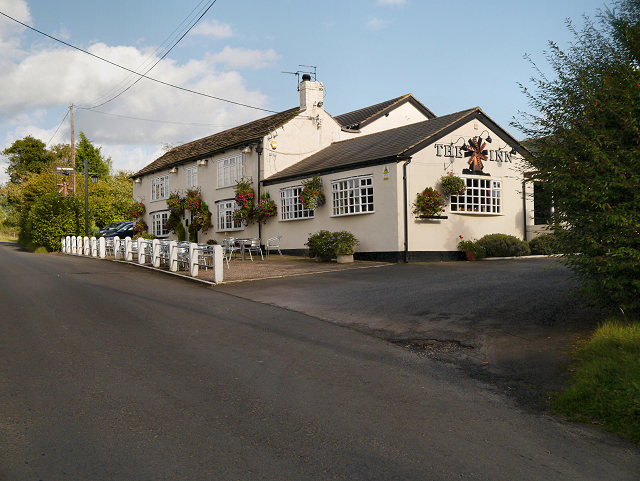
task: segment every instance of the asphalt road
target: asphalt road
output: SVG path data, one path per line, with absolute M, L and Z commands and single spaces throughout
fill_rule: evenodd
M 524 412 L 486 383 L 474 380 L 453 364 L 434 361 L 377 338 L 297 312 L 243 299 L 174 277 L 133 266 L 73 256 L 27 254 L 11 244 L 0 244 L 0 443 L 0 480 L 251 480 L 255 479 L 444 480 L 455 479 L 526 480 L 638 480 L 640 453 L 638 448 L 593 428 L 569 424 L 547 416 Z
M 217 291 L 303 313 L 383 339 L 414 347 L 427 346 L 422 352 L 459 365 L 478 377 L 489 379 L 491 373 L 520 384 L 534 386 L 540 395 L 522 402 L 540 400 L 546 391 L 561 390 L 564 385 L 566 372 L 561 367 L 574 340 L 592 331 L 606 314 L 598 311 L 585 309 L 569 292 L 575 287 L 569 270 L 561 266 L 551 257 L 476 262 L 449 262 L 426 264 L 395 264 L 384 267 L 318 275 L 218 286 Z

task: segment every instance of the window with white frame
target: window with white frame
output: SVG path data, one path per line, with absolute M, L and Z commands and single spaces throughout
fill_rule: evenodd
M 167 175 L 157 177 L 153 178 L 151 184 L 151 201 L 162 200 L 168 198 L 169 190 L 169 176 Z
M 450 197 L 450 212 L 472 213 L 485 214 L 502 214 L 502 204 L 501 200 L 502 184 L 501 179 L 497 179 L 473 177 L 462 177 L 466 184 L 467 190 L 461 195 Z
M 217 161 L 217 187 L 225 187 L 235 185 L 242 177 L 242 169 L 243 165 L 242 154 L 238 154 L 227 158 L 221 159 Z
M 304 206 L 300 201 L 299 195 L 302 190 L 302 186 L 295 186 L 293 187 L 284 188 L 280 190 L 281 210 L 280 208 L 281 216 L 281 220 L 292 220 L 299 219 L 314 218 L 314 211 L 306 208 Z
M 187 184 L 187 189 L 192 189 L 197 187 L 198 185 L 197 179 L 198 171 L 197 166 L 193 166 L 195 167 L 189 167 L 184 170 L 186 170 Z
M 233 200 L 227 200 L 216 203 L 218 221 L 217 232 L 231 231 L 236 230 L 244 230 L 243 223 L 234 221 L 234 212 L 241 207 Z
M 362 176 L 354 177 L 332 181 L 332 215 L 335 216 L 360 214 L 374 212 L 374 200 L 373 179 L 373 175 Z
M 157 237 L 164 237 L 168 236 L 169 232 L 166 228 L 166 224 L 168 220 L 169 215 L 169 211 L 164 211 L 160 212 L 156 212 L 151 214 L 151 226 L 152 234 Z

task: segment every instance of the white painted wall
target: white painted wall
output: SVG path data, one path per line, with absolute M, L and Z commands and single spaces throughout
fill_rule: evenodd
M 389 116 L 382 116 L 361 129 L 361 135 L 366 135 L 383 131 L 428 120 L 426 116 L 414 106 L 407 102 L 389 112 Z

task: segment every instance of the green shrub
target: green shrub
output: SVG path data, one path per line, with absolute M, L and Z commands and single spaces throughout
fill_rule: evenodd
M 55 193 L 47 193 L 35 202 L 31 208 L 27 217 L 27 231 L 29 235 L 27 241 L 39 246 L 43 246 L 50 251 L 60 250 L 60 239 L 67 235 L 84 235 L 84 207 L 82 201 L 77 197 L 62 197 Z
M 312 235 L 311 233 L 306 244 L 309 248 L 309 257 L 331 258 L 340 255 L 352 255 L 355 251 L 355 246 L 360 244 L 358 240 L 352 233 L 345 231 L 338 231 L 333 233 L 325 230 L 322 230 Z
M 530 250 L 528 242 L 521 240 L 514 236 L 502 234 L 491 234 L 483 236 L 478 242 L 485 248 L 487 258 L 488 257 L 502 257 L 525 256 L 530 254 Z
M 185 241 L 186 237 L 186 232 L 184 226 L 181 221 L 176 226 L 176 231 L 178 239 L 178 241 L 182 242 Z
M 548 255 L 559 254 L 560 252 L 556 236 L 552 233 L 544 233 L 528 242 L 531 250 L 531 254 L 536 255 Z

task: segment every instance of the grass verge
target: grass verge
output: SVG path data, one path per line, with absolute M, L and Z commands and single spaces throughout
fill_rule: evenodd
M 0 242 L 16 241 L 18 237 L 18 230 L 15 228 L 11 228 L 0 224 Z
M 623 436 L 636 443 L 640 443 L 640 322 L 611 318 L 606 321 L 597 329 L 589 340 L 583 342 L 572 354 L 572 358 L 575 372 L 566 391 L 552 395 L 552 408 L 555 413 L 564 415 L 573 421 L 595 423 L 616 434 Z

